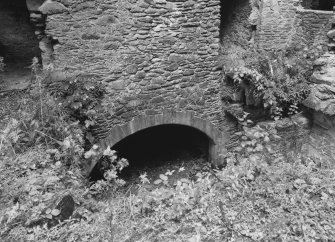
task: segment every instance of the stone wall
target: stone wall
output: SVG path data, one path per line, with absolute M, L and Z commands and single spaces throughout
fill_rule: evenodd
M 331 27 L 331 20 L 334 15 L 333 11 L 325 11 L 309 10 L 301 8 L 298 8 L 296 13 L 295 30 L 295 34 L 290 45 L 295 47 L 300 46 L 314 47 L 322 46 L 326 49 L 327 44 L 328 40 L 327 33 Z
M 213 165 L 217 166 L 221 165 L 221 155 L 226 153 L 226 145 L 229 138 L 225 132 L 219 129 L 211 123 L 195 116 L 193 112 L 177 112 L 174 110 L 166 110 L 156 115 L 141 115 L 136 117 L 129 122 L 123 125 L 117 125 L 112 128 L 108 137 L 102 139 L 100 143 L 103 149 L 109 146 L 111 147 L 127 137 L 138 132 L 152 127 L 171 124 L 192 127 L 206 135 L 209 141 L 209 148 L 208 152 L 209 158 Z M 97 160 L 92 160 L 84 164 L 85 170 L 91 172 L 96 164 Z
M 304 105 L 309 108 L 313 116 L 313 124 L 310 137 L 305 146 L 306 153 L 311 157 L 326 164 L 335 165 L 335 53 L 331 51 L 318 59 L 314 62 L 314 71 L 311 80 L 313 83 L 311 86 L 311 92 L 308 97 L 304 102 Z M 335 17 L 333 21 L 335 22 Z
M 258 34 L 259 38 L 258 44 L 260 48 L 267 49 L 281 49 L 287 46 L 290 41 L 292 36 L 294 33 L 294 26 L 296 14 L 296 9 L 300 4 L 300 0 L 264 0 L 262 4 L 261 11 L 261 26 L 259 26 Z
M 140 115 L 154 115 L 167 108 L 186 111 L 192 111 L 198 116 L 210 121 L 220 127 L 221 120 L 220 81 L 220 71 L 216 69 L 219 46 L 220 0 L 202 0 L 198 1 L 186 0 L 101 0 L 89 1 L 76 0 L 72 1 L 61 1 L 69 11 L 48 16 L 46 30 L 47 34 L 57 39 L 60 44 L 54 47 L 54 68 L 69 72 L 81 71 L 91 75 L 95 75 L 97 79 L 108 83 L 108 96 L 105 103 L 106 108 L 112 115 L 108 122 L 109 127 L 130 121 L 134 117 Z
M 335 166 L 335 120 L 334 115 L 332 116 L 319 112 L 314 112 L 313 117 L 313 125 L 310 136 L 308 141 L 305 145 L 305 151 L 308 156 L 318 161 L 322 161 L 323 164 L 328 165 Z
M 327 40 L 326 34 L 330 28 L 330 20 L 333 15 L 333 11 L 324 11 L 303 9 L 302 5 L 306 6 L 307 3 L 300 0 L 278 0 L 274 1 L 270 0 L 264 0 L 261 9 L 261 25 L 258 33 L 259 39 L 258 43 L 260 48 L 269 50 L 276 49 L 281 49 L 289 47 L 299 48 L 310 47 L 314 47 L 325 44 Z
M 285 118 L 277 121 L 272 121 L 260 122 L 259 125 L 264 128 L 271 126 L 274 126 L 277 130 L 278 134 L 281 138 L 274 142 L 274 147 L 277 153 L 282 155 L 288 158 L 297 157 L 301 154 L 305 144 L 309 137 L 311 131 L 312 123 L 309 116 L 305 114 L 296 114 L 289 118 Z

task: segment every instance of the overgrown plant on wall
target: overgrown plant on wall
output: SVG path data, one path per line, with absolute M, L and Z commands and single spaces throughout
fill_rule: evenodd
M 302 110 L 302 101 L 306 98 L 309 93 L 309 80 L 312 73 L 312 60 L 318 55 L 309 55 L 301 53 L 297 55 L 292 55 L 287 51 L 283 52 L 277 52 L 273 53 L 257 52 L 252 53 L 253 56 L 246 60 L 246 65 L 242 67 L 236 67 L 230 70 L 225 70 L 228 79 L 233 80 L 234 84 L 244 89 L 244 95 L 253 100 L 255 105 L 262 105 L 268 112 L 272 118 L 277 119 L 295 114 Z
M 78 202 L 92 208 L 91 198 L 104 194 L 108 191 L 113 193 L 115 188 L 124 184 L 118 177 L 118 173 L 129 163 L 124 159 L 118 159 L 115 153 L 109 149 L 103 150 L 96 145 L 92 145 L 88 134 L 94 118 L 94 108 L 98 109 L 99 99 L 103 92 L 103 87 L 91 80 L 68 79 L 63 82 L 50 82 L 50 70 L 41 71 L 37 59 L 33 59 L 32 72 L 36 75 L 31 88 L 19 101 L 19 108 L 17 112 L 11 113 L 10 118 L 5 124 L 5 128 L 0 133 L 1 178 L 0 191 L 5 196 L 1 198 L 1 203 L 9 206 L 0 213 L 0 237 L 5 241 L 14 239 L 18 235 L 11 232 L 17 228 L 23 229 L 29 234 L 24 237 L 29 240 L 39 234 L 40 227 L 49 228 L 59 224 L 60 209 L 53 209 L 56 203 L 64 193 L 69 194 Z M 88 183 L 87 178 L 83 176 L 82 166 L 88 159 L 104 157 L 104 180 L 94 184 Z M 87 210 L 78 217 L 84 219 L 88 212 Z M 13 173 L 18 179 L 12 180 Z

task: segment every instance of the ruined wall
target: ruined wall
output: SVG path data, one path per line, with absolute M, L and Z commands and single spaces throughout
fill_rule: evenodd
M 294 32 L 294 26 L 296 14 L 296 7 L 300 5 L 300 0 L 264 0 L 262 4 L 261 11 L 261 26 L 259 26 L 259 31 L 258 33 L 259 39 L 258 43 L 260 48 L 267 49 L 281 49 L 288 45 Z
M 258 123 L 259 126 L 266 129 L 268 127 L 274 126 L 278 133 L 277 133 L 281 138 L 277 140 L 273 141 L 274 147 L 277 153 L 287 157 L 288 158 L 297 158 L 299 154 L 301 154 L 308 139 L 311 131 L 312 123 L 310 119 L 309 115 L 300 113 L 287 118 L 275 121 L 266 121 Z
M 54 67 L 69 72 L 80 71 L 89 74 L 95 75 L 97 79 L 102 80 L 108 83 L 108 97 L 105 102 L 106 108 L 114 115 L 109 121 L 109 125 L 122 124 L 141 114 L 151 115 L 159 113 L 164 109 L 169 108 L 176 110 L 194 111 L 197 116 L 209 120 L 218 126 L 221 120 L 220 81 L 220 71 L 216 69 L 219 46 L 220 0 L 202 0 L 198 1 L 186 0 L 101 0 L 89 1 L 76 0 L 72 1 L 61 1 L 69 10 L 62 13 L 48 16 L 46 32 L 58 40 L 60 44 L 54 47 Z
M 223 1 L 223 5 L 221 11 L 221 21 L 220 34 L 221 44 L 220 61 L 225 67 L 225 69 L 233 68 L 239 66 L 243 66 L 242 60 L 245 55 L 246 50 L 249 49 L 248 42 L 250 38 L 250 34 L 248 18 L 250 14 L 251 9 L 249 4 L 249 0 L 236 0 L 234 1 Z
M 315 160 L 322 161 L 325 165 L 330 164 L 328 165 L 335 166 L 335 122 L 334 115 L 330 116 L 331 115 L 326 115 L 320 112 L 314 112 L 313 117 L 313 125 L 309 139 L 307 144 L 305 144 L 305 151 L 307 155 L 315 159 Z
M 303 6 L 307 7 L 309 4 L 300 0 L 264 0 L 261 9 L 261 25 L 258 32 L 259 38 L 259 47 L 267 50 L 276 49 L 282 49 L 288 47 L 302 48 L 307 47 L 315 47 L 318 45 L 324 45 L 327 40 L 326 34 L 330 27 L 330 22 L 333 12 L 329 11 L 309 10 L 303 8 Z
M 306 46 L 311 47 L 324 46 L 325 50 L 328 40 L 327 33 L 331 27 L 331 20 L 334 15 L 333 11 L 325 11 L 309 10 L 301 8 L 298 8 L 296 14 L 295 33 L 290 44 L 292 46 L 302 46 L 302 47 Z

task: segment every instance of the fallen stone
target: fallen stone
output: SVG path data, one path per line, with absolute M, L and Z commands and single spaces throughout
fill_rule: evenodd
M 314 72 L 311 78 L 314 83 L 319 84 L 326 84 L 331 86 L 335 86 L 335 55 L 330 54 L 326 54 L 320 58 L 315 61 L 314 66 Z
M 74 211 L 75 207 L 75 203 L 73 198 L 71 195 L 67 195 L 63 197 L 61 201 L 57 204 L 56 209 L 60 211 L 60 214 L 56 217 L 61 221 L 63 221 L 69 219 L 72 215 Z
M 29 11 L 32 12 L 38 11 L 38 8 L 42 5 L 45 0 L 26 0 L 26 4 Z
M 311 92 L 303 104 L 307 107 L 308 107 L 316 111 L 318 111 L 331 116 L 335 114 L 335 87 L 333 86 L 328 85 L 324 84 L 318 84 L 320 85 L 315 85 L 311 87 Z
M 62 13 L 68 10 L 67 9 L 63 4 L 62 4 L 58 2 L 54 2 L 50 0 L 47 0 L 37 9 L 44 14 L 49 15 L 55 14 Z

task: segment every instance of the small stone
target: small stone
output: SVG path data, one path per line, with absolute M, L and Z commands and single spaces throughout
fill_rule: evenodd
M 37 9 L 41 12 L 46 15 L 49 15 L 61 13 L 68 10 L 67 9 L 63 4 L 62 4 L 58 2 L 54 2 L 50 0 L 47 0 Z
M 134 74 L 137 73 L 138 69 L 138 66 L 136 65 L 130 65 L 126 67 L 125 71 L 130 74 Z
M 183 72 L 184 77 L 185 76 L 189 76 L 194 74 L 194 71 L 192 70 L 187 70 Z
M 335 38 L 335 29 L 331 30 L 327 33 L 328 38 L 333 39 Z
M 154 97 L 151 101 L 152 104 L 164 102 L 166 100 L 161 96 L 157 96 L 159 97 Z
M 56 70 L 52 72 L 49 75 L 49 80 L 52 82 L 66 81 L 65 80 L 69 77 L 62 71 Z
M 72 215 L 75 209 L 75 203 L 73 198 L 71 195 L 68 195 L 64 196 L 54 209 L 51 212 L 51 216 L 52 214 L 55 218 L 54 217 L 52 222 L 51 220 L 49 226 L 52 226 L 58 224 L 58 220 L 61 221 L 63 221 L 69 219 Z
M 311 92 L 308 97 L 304 100 L 303 104 L 307 107 L 308 107 L 316 111 L 318 111 L 331 116 L 335 115 L 335 87 L 324 84 L 316 84 L 311 88 Z
M 167 81 L 164 81 L 163 77 L 156 77 L 158 78 L 153 78 L 151 81 L 152 85 L 153 84 L 161 85 L 165 83 Z
M 124 90 L 125 88 L 125 81 L 123 80 L 116 80 L 118 81 L 111 82 L 109 85 L 110 88 L 114 90 Z
M 42 14 L 32 13 L 30 13 L 30 18 L 33 19 L 42 19 Z
M 169 61 L 172 62 L 180 62 L 184 60 L 184 59 L 183 55 L 175 54 L 174 53 L 169 56 Z
M 100 36 L 94 33 L 85 33 L 82 35 L 82 39 L 87 40 L 96 40 L 100 39 Z
M 111 24 L 117 23 L 117 21 L 118 21 L 116 17 L 111 15 L 106 15 L 108 16 L 103 16 L 97 19 L 95 23 L 98 25 L 103 26 L 107 26 Z
M 144 2 L 150 5 L 156 5 L 154 1 L 155 0 L 144 0 Z
M 165 24 L 161 24 L 157 25 L 157 26 L 153 28 L 153 31 L 158 32 L 162 30 L 167 27 Z
M 26 4 L 28 9 L 30 12 L 34 12 L 38 11 L 38 8 L 42 5 L 45 0 L 26 0 Z
M 167 71 L 174 71 L 178 69 L 179 67 L 180 66 L 176 63 L 172 63 L 174 64 L 171 64 L 168 66 L 166 68 Z
M 144 79 L 146 76 L 146 72 L 145 71 L 141 71 L 137 73 L 137 78 L 142 79 Z

